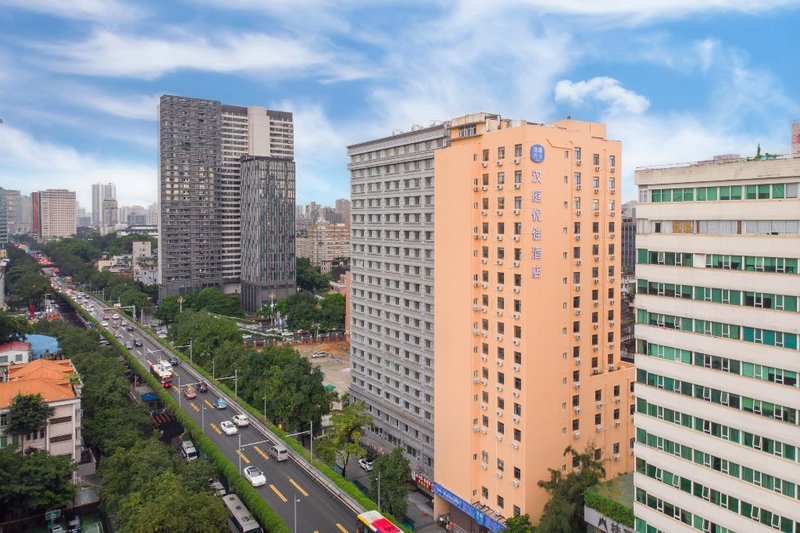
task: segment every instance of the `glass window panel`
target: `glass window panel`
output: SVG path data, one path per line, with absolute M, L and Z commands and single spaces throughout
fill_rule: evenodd
M 707 198 L 707 188 L 703 187 L 699 187 L 701 188 L 697 188 L 697 200 L 700 201 L 705 201 Z
M 746 199 L 756 199 L 757 195 L 757 186 L 755 185 L 747 185 L 746 188 Z
M 758 188 L 758 199 L 769 199 L 770 197 L 770 189 L 771 189 L 770 185 L 759 185 Z
M 718 192 L 719 192 L 717 187 L 709 187 L 706 189 L 707 199 L 710 201 L 716 201 L 718 198 Z
M 694 201 L 694 188 L 686 188 L 684 189 L 683 190 L 683 201 Z
M 720 200 L 730 200 L 730 186 L 723 186 L 719 188 L 720 196 Z
M 772 187 L 772 199 L 783 199 L 785 196 L 785 184 L 773 184 Z
M 742 186 L 732 186 L 731 189 L 730 195 L 730 199 L 735 200 L 741 200 L 742 198 Z

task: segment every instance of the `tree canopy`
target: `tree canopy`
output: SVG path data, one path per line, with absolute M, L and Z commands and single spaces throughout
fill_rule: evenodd
M 25 436 L 43 431 L 47 424 L 48 419 L 54 413 L 54 409 L 38 394 L 31 394 L 29 395 L 18 395 L 13 398 L 8 411 L 7 418 L 6 433 L 20 438 L 20 450 L 24 450 Z
M 360 442 L 366 428 L 374 426 L 374 421 L 372 417 L 367 411 L 367 407 L 364 401 L 350 401 L 347 395 L 343 401 L 343 407 L 341 411 L 333 414 L 331 418 L 331 425 L 324 438 L 320 439 L 317 449 L 320 457 L 329 464 L 335 464 L 340 456 L 343 462 L 342 466 L 345 471 L 351 457 L 360 458 L 366 456 L 366 450 Z
M 571 469 L 569 474 L 564 476 L 560 469 L 548 469 L 551 479 L 538 481 L 538 486 L 545 489 L 552 497 L 545 506 L 543 514 L 537 527 L 537 531 L 557 533 L 570 533 L 574 531 L 585 530 L 583 518 L 584 492 L 605 477 L 605 470 L 601 460 L 595 458 L 593 446 L 591 442 L 582 453 L 577 451 L 571 445 L 564 450 L 564 456 L 572 458 L 571 463 L 577 465 L 577 471 Z
M 313 266 L 308 258 L 296 257 L 296 274 L 297 286 L 303 291 L 315 292 L 329 289 L 330 284 L 330 279 L 322 273 L 318 267 Z
M 345 309 L 345 297 L 336 293 L 330 293 L 320 298 L 309 292 L 299 292 L 279 302 L 276 307 L 287 320 L 288 328 L 314 331 L 318 324 L 321 329 L 344 329 Z
M 235 317 L 243 317 L 244 313 L 239 300 L 236 296 L 227 295 L 218 289 L 209 287 L 198 292 L 191 292 L 181 296 L 170 296 L 163 298 L 154 314 L 155 317 L 167 323 L 173 323 L 177 321 L 182 310 L 205 311 L 214 314 Z M 183 303 L 179 304 L 179 298 L 183 298 Z
M 74 497 L 75 487 L 72 482 L 72 476 L 78 466 L 67 456 L 53 456 L 44 451 L 31 449 L 21 454 L 10 447 L 0 449 L 0 522 L 6 519 L 23 517 L 34 513 L 64 506 Z
M 0 344 L 15 341 L 23 340 L 26 334 L 31 332 L 32 329 L 27 320 L 21 316 L 15 316 L 9 315 L 5 310 L 0 310 Z
M 373 462 L 373 468 L 369 473 L 370 487 L 370 498 L 374 501 L 381 501 L 380 510 L 398 517 L 404 517 L 407 509 L 407 497 L 409 490 L 408 483 L 411 477 L 411 469 L 401 447 L 397 446 L 390 453 L 379 455 Z M 377 491 L 380 486 L 380 497 Z M 380 483 L 377 482 L 380 476 Z

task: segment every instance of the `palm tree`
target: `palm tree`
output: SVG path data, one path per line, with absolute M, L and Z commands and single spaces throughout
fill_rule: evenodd
M 7 433 L 20 438 L 20 451 L 24 451 L 24 440 L 26 435 L 40 432 L 46 427 L 48 419 L 53 415 L 54 409 L 44 400 L 40 394 L 33 394 L 29 395 L 18 395 L 14 397 L 10 406 L 8 414 Z

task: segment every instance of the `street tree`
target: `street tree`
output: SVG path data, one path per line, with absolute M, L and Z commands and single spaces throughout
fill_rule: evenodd
M 6 432 L 11 435 L 16 436 L 20 439 L 20 450 L 24 450 L 25 436 L 37 433 L 44 430 L 48 420 L 55 411 L 43 398 L 40 394 L 31 394 L 27 395 L 19 394 L 12 399 L 7 416 L 7 421 Z
M 362 401 L 349 401 L 347 394 L 343 400 L 343 409 L 331 416 L 331 426 L 317 448 L 322 459 L 330 464 L 336 463 L 338 458 L 342 458 L 342 467 L 344 472 L 351 457 L 360 458 L 366 456 L 366 450 L 360 442 L 366 428 L 374 427 L 374 421 L 372 417 L 367 411 L 366 403 Z
M 397 446 L 390 453 L 380 455 L 373 461 L 373 468 L 369 473 L 370 487 L 370 498 L 374 501 L 380 501 L 380 510 L 401 518 L 405 516 L 407 508 L 408 483 L 411 478 L 411 469 L 401 447 Z M 377 492 L 380 486 L 380 494 Z
M 582 453 L 577 451 L 570 445 L 564 450 L 564 456 L 572 459 L 567 462 L 576 465 L 577 470 L 571 470 L 569 474 L 564 476 L 560 469 L 548 469 L 550 476 L 550 480 L 539 480 L 538 486 L 545 489 L 552 497 L 545 506 L 543 514 L 537 527 L 537 531 L 564 533 L 585 529 L 583 517 L 584 492 L 605 477 L 605 469 L 601 459 L 595 459 L 594 446 L 590 442 Z
M 24 453 L 18 453 L 10 447 L 0 449 L 0 522 L 13 517 L 23 517 L 39 511 L 62 507 L 74 497 L 75 488 L 71 478 L 77 467 L 70 457 L 51 455 L 44 451 L 31 449 Z
M 309 258 L 296 257 L 296 276 L 297 286 L 304 291 L 315 292 L 328 289 L 330 285 L 329 278 L 321 273 L 320 268 L 311 265 Z
M 0 344 L 13 341 L 18 341 L 23 340 L 26 334 L 31 332 L 31 328 L 27 321 L 24 317 L 9 315 L 5 310 L 0 310 Z
M 505 533 L 533 533 L 533 528 L 528 514 L 523 514 L 508 518 L 505 523 L 506 528 Z M 548 531 L 543 529 L 542 531 Z
M 217 498 L 207 491 L 197 492 L 189 490 L 182 478 L 171 471 L 163 471 L 152 478 L 139 490 L 133 492 L 123 499 L 116 518 L 119 529 L 133 533 L 149 533 L 155 531 L 181 531 L 189 533 L 211 533 L 227 530 L 227 516 L 221 499 Z

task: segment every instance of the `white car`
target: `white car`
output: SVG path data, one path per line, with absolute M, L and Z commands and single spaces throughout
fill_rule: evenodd
M 363 459 L 359 459 L 358 463 L 361 468 L 368 472 L 372 470 L 373 468 L 373 461 L 370 461 L 365 458 L 361 458 Z
M 114 320 L 118 320 L 120 318 L 118 314 L 114 313 L 112 316 L 113 321 Z
M 321 351 L 316 351 L 312 353 L 312 358 L 323 358 L 328 356 L 329 355 L 327 352 Z
M 248 466 L 243 469 L 244 477 L 255 487 L 262 486 L 266 484 L 266 478 L 262 471 L 258 468 L 254 466 Z
M 248 416 L 243 414 L 238 414 L 240 415 L 235 415 L 232 420 L 238 427 L 244 427 L 249 425 L 249 420 Z
M 233 435 L 238 433 L 238 429 L 236 425 L 232 422 L 227 420 L 220 423 L 220 429 L 227 435 Z
M 105 327 L 108 327 L 109 325 L 108 321 L 105 321 L 105 320 L 101 322 L 101 325 Z

